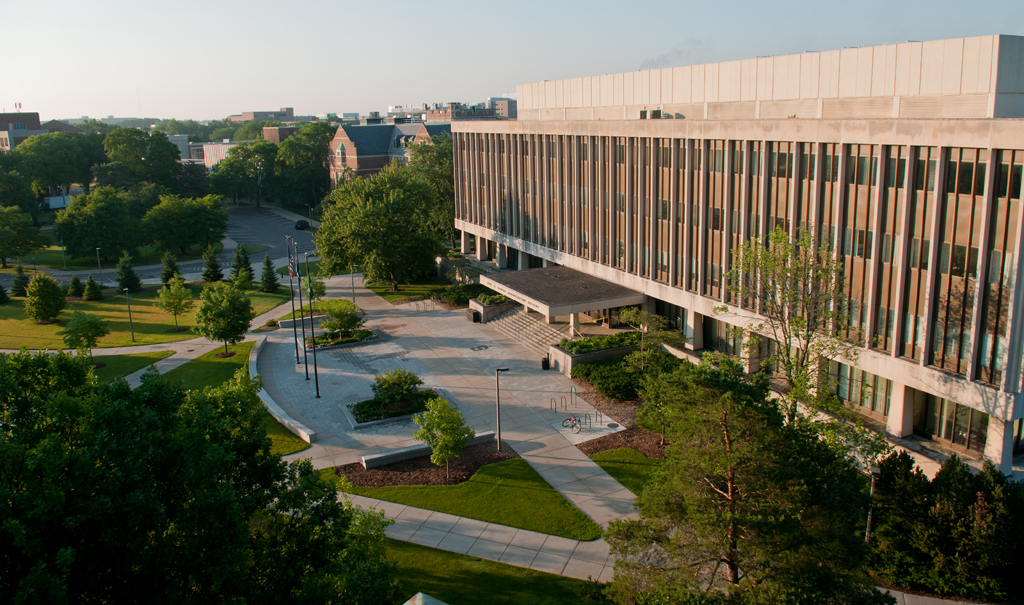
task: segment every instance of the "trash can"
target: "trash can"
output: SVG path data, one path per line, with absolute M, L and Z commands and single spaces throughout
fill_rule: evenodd
M 468 309 L 467 312 L 467 321 L 474 323 L 480 323 L 480 314 L 477 310 Z
M 541 366 L 542 370 L 546 370 L 550 369 L 550 361 L 548 357 L 543 357 L 541 361 Z

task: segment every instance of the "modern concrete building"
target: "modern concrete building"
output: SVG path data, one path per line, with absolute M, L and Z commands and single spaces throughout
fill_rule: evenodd
M 999 35 L 855 48 L 518 85 L 518 121 L 465 121 L 452 124 L 456 158 L 457 227 L 464 232 L 463 250 L 477 237 L 477 253 L 510 268 L 558 264 L 637 291 L 648 305 L 686 333 L 689 348 L 739 351 L 729 327 L 749 327 L 757 315 L 730 296 L 722 277 L 733 265 L 732 249 L 781 225 L 792 233 L 805 226 L 830 239 L 845 267 L 851 327 L 869 335 L 854 365 L 832 363 L 840 397 L 898 438 L 914 435 L 931 447 L 991 460 L 1008 473 L 1022 437 L 1024 324 L 1021 200 L 1024 133 L 1024 38 Z
M 283 123 L 304 122 L 316 121 L 316 116 L 298 116 L 294 115 L 293 107 L 284 107 L 277 111 L 250 111 L 228 116 L 227 119 L 233 122 L 245 122 L 254 120 L 269 121 L 279 121 Z
M 517 100 L 504 97 L 490 97 L 487 102 L 487 108 L 495 110 L 496 119 L 509 119 L 514 120 L 518 118 L 517 109 Z
M 356 177 L 370 176 L 379 172 L 393 161 L 406 162 L 410 153 L 409 149 L 411 145 L 430 141 L 431 137 L 452 132 L 449 124 L 426 124 L 417 122 L 398 124 L 340 125 L 331 144 L 331 179 L 336 183 L 349 170 Z

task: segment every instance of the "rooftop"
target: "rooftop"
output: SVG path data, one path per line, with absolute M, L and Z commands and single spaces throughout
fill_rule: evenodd
M 644 294 L 567 267 L 551 266 L 543 268 L 480 275 L 482 284 L 550 317 L 574 313 L 641 304 L 646 300 Z

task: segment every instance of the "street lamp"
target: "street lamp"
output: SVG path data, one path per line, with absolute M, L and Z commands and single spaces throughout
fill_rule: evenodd
M 309 213 L 310 222 L 312 223 L 313 219 L 312 205 L 307 204 L 307 206 Z
M 499 372 L 508 372 L 509 368 L 495 368 L 496 392 L 496 425 L 497 429 L 496 431 L 497 451 L 500 452 L 501 442 L 500 408 L 500 391 Z
M 130 305 L 130 297 L 128 288 L 123 288 L 123 290 L 126 294 L 126 298 L 127 302 L 130 325 L 132 342 L 135 342 L 133 323 Z
M 99 271 L 100 285 L 101 288 L 102 286 L 102 268 L 100 260 L 100 255 L 99 253 L 100 249 L 98 246 L 96 249 L 97 262 Z
M 311 327 L 310 334 L 313 352 L 314 370 L 314 379 L 316 387 L 316 398 L 320 399 L 316 351 L 314 317 L 313 292 L 313 283 L 310 275 L 308 263 L 308 253 L 304 253 L 307 275 L 307 283 L 309 287 L 310 315 Z
M 286 247 L 288 250 L 288 269 L 290 296 L 292 313 L 293 334 L 294 338 L 296 359 L 296 365 L 300 363 L 299 357 L 298 338 L 298 329 L 296 325 L 295 308 L 295 290 L 293 284 L 294 264 L 291 243 L 292 238 L 289 236 L 285 236 L 286 240 Z M 301 289 L 301 282 L 299 286 Z
M 355 299 L 354 286 L 354 273 L 357 265 L 352 264 L 354 265 L 350 265 L 350 278 L 352 301 L 354 305 L 356 303 Z

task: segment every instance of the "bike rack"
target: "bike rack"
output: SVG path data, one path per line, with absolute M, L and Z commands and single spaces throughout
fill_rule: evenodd
M 563 409 L 564 410 L 568 409 L 567 408 L 566 402 L 566 398 L 565 396 L 561 396 L 561 398 L 560 402 Z
M 593 429 L 593 425 L 591 416 L 589 413 L 585 413 L 582 422 L 589 426 Z
M 566 409 L 565 404 L 565 399 L 563 395 L 560 402 L 554 398 L 551 398 L 549 405 L 549 408 L 553 411 L 557 411 L 561 404 L 563 411 Z

